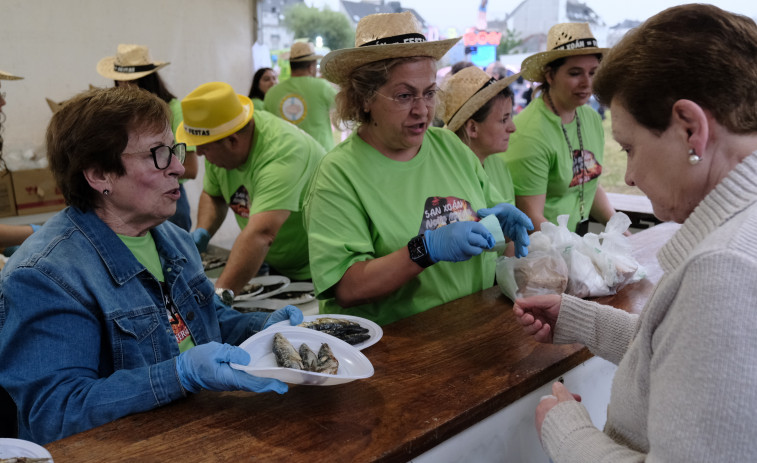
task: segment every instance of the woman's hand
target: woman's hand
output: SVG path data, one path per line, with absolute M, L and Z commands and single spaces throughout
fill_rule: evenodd
M 552 343 L 554 329 L 559 313 L 561 305 L 561 295 L 552 294 L 528 297 L 516 300 L 513 309 L 517 321 L 523 326 L 526 333 L 533 336 L 538 342 L 547 343 Z
M 570 393 L 564 384 L 560 382 L 555 382 L 552 386 L 552 395 L 542 397 L 536 409 L 535 416 L 535 421 L 536 429 L 541 442 L 541 431 L 544 420 L 548 412 L 559 403 L 571 400 L 581 401 L 581 395 Z
M 434 262 L 444 261 L 455 262 L 465 261 L 480 254 L 485 250 L 491 249 L 495 243 L 494 237 L 481 222 L 467 221 L 461 221 L 452 223 L 433 230 L 426 230 L 425 235 L 425 240 L 427 251 Z

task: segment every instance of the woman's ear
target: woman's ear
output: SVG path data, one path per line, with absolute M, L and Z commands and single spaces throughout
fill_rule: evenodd
M 710 118 L 705 110 L 696 103 L 690 100 L 683 99 L 676 101 L 673 105 L 671 119 L 671 126 L 675 127 L 684 139 L 689 149 L 693 148 L 700 157 L 704 153 L 710 133 Z
M 106 174 L 100 167 L 91 167 L 83 170 L 84 177 L 93 189 L 101 193 L 105 190 L 112 190 L 112 185 L 110 174 Z
M 464 127 L 469 139 L 476 139 L 478 136 L 478 124 L 473 119 L 469 119 L 465 122 Z

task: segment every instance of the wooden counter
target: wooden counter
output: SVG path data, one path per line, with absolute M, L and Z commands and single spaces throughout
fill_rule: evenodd
M 367 461 L 405 462 L 471 426 L 592 357 L 582 345 L 543 345 L 526 336 L 514 319 L 511 302 L 494 287 L 383 327 L 384 335 L 380 343 L 363 350 L 375 368 L 374 377 L 332 387 L 292 386 L 285 395 L 238 392 L 203 392 L 161 408 L 131 416 L 46 445 L 56 462 L 135 461 L 290 461 L 294 462 Z M 678 227 L 667 223 L 634 235 L 635 255 L 648 270 L 648 279 L 623 289 L 619 294 L 601 300 L 632 312 L 639 312 L 660 275 L 654 255 Z

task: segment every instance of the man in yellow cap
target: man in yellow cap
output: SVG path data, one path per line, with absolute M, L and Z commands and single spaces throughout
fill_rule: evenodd
M 315 53 L 315 49 L 312 43 L 306 42 L 296 42 L 291 46 L 290 57 L 291 77 L 277 84 L 268 90 L 265 95 L 265 110 L 274 114 L 296 125 L 316 139 L 327 151 L 334 147 L 334 141 L 330 119 L 330 110 L 333 106 L 337 90 L 325 79 L 317 78 L 317 62 L 322 56 Z
M 242 231 L 235 241 L 225 268 L 216 282 L 217 294 L 228 303 L 259 270 L 264 260 L 276 271 L 294 280 L 310 280 L 307 238 L 301 214 L 302 206 L 314 172 L 324 153 L 324 148 L 305 132 L 265 111 L 254 111 L 252 102 L 248 97 L 238 94 L 227 83 L 211 82 L 199 86 L 181 101 L 184 119 L 177 129 L 177 141 L 197 146 L 197 154 L 205 157 L 205 172 L 198 210 L 197 227 L 192 233 L 199 251 L 204 253 L 210 237 L 220 228 L 230 207 Z

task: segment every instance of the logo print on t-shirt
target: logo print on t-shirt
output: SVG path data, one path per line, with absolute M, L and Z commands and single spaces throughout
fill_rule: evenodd
M 573 164 L 572 168 L 573 172 L 573 177 L 568 187 L 573 187 L 589 181 L 600 176 L 602 171 L 602 167 L 597 161 L 593 153 L 588 150 L 583 150 L 583 157 L 580 150 L 574 150 L 573 155 Z
M 296 94 L 289 94 L 281 101 L 280 108 L 280 112 L 283 118 L 297 125 L 303 121 L 307 113 L 307 104 L 301 96 Z
M 423 234 L 427 230 L 432 230 L 451 223 L 461 221 L 479 221 L 479 218 L 468 201 L 455 197 L 428 197 L 425 202 L 424 211 L 419 234 Z
M 247 190 L 244 185 L 241 185 L 236 192 L 231 195 L 230 200 L 229 206 L 234 212 L 236 214 L 244 218 L 249 218 L 249 214 L 251 206 L 250 196 Z

